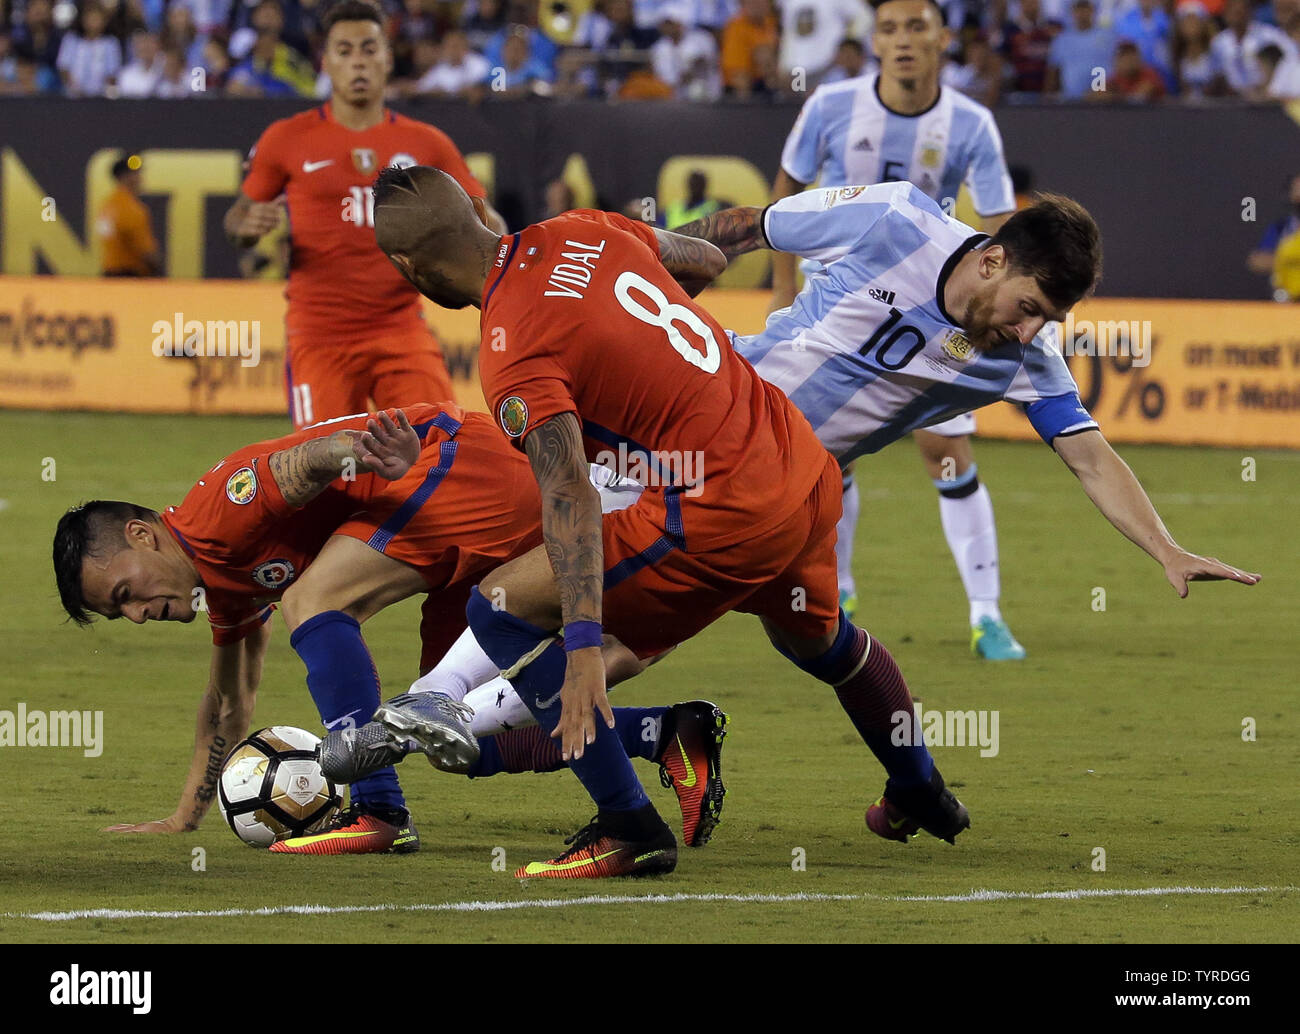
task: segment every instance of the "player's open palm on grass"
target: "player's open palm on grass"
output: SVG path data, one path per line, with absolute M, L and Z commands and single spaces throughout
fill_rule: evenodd
M 1252 586 L 1261 580 L 1261 574 L 1246 572 L 1215 559 L 1201 556 L 1179 549 L 1164 565 L 1166 576 L 1181 598 L 1186 598 L 1189 591 L 1189 582 L 1199 580 L 1231 580 Z

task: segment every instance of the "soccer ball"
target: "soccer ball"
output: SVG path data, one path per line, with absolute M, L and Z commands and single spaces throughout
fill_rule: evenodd
M 219 810 L 237 836 L 250 845 L 264 848 L 279 840 L 316 832 L 336 814 L 342 802 L 335 785 L 322 772 L 315 753 L 320 741 L 314 734 L 294 727 L 276 726 L 258 730 L 235 747 L 225 760 L 218 786 Z

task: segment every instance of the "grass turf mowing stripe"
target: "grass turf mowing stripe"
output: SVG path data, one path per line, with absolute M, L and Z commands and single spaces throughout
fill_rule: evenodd
M 189 910 L 152 910 L 96 909 L 55 912 L 4 913 L 0 918 L 62 923 L 82 919 L 196 919 L 291 915 L 322 915 L 393 912 L 499 912 L 530 909 L 550 909 L 592 905 L 661 904 L 714 902 L 767 904 L 858 901 L 928 903 L 978 903 L 1033 900 L 1080 900 L 1101 898 L 1280 893 L 1300 889 L 1295 887 L 1210 887 L 1180 886 L 1124 889 L 1081 889 L 1039 892 L 1013 892 L 976 889 L 967 894 L 954 895 L 792 894 L 662 894 L 631 896 L 602 895 L 523 901 L 475 901 L 403 905 L 391 904 L 344 906 L 316 905 L 271 906 L 254 909 Z

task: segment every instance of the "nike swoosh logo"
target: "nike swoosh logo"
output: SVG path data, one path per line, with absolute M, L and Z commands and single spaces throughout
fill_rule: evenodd
M 310 173 L 333 164 L 334 160 L 315 161 L 317 162 L 304 161 L 302 167 L 303 173 Z
M 906 816 L 903 818 L 896 822 L 892 820 L 887 820 L 889 827 L 894 830 L 898 830 L 909 822 L 908 818 Z
M 537 705 L 540 709 L 546 709 L 552 706 L 560 697 L 562 693 L 562 690 L 556 692 L 554 695 L 545 699 L 538 698 Z
M 551 871 L 566 871 L 599 862 L 618 853 L 618 848 L 589 858 L 566 863 L 534 862 L 527 865 L 525 871 L 530 874 L 536 874 Z
M 380 831 L 373 830 L 369 831 L 353 832 L 335 831 L 298 838 L 291 838 L 294 844 L 316 843 L 332 839 L 357 839 L 379 835 Z
M 697 782 L 697 778 L 694 769 L 678 735 L 676 740 L 683 763 L 686 769 L 687 775 L 686 779 L 680 781 L 684 787 L 691 788 L 695 786 Z

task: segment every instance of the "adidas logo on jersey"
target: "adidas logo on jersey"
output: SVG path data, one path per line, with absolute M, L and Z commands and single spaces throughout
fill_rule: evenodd
M 855 143 L 853 151 L 869 152 L 874 150 L 873 146 L 869 138 L 865 138 Z
M 886 290 L 882 288 L 869 288 L 867 292 L 869 297 L 886 305 L 893 305 L 896 296 L 894 292 Z

